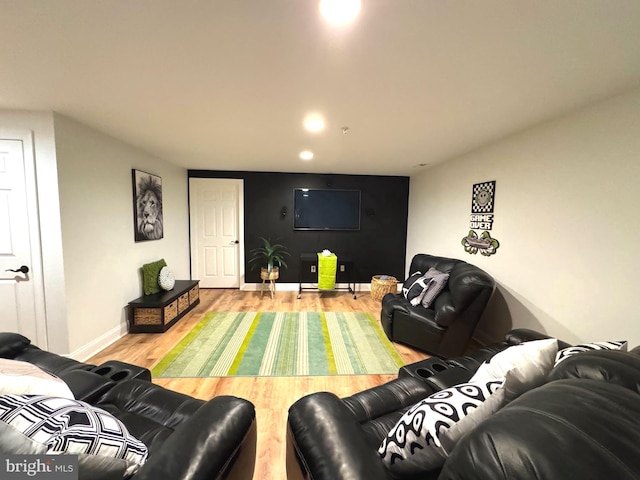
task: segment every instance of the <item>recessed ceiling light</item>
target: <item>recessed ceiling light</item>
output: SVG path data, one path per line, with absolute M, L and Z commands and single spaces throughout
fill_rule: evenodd
M 303 151 L 299 154 L 299 158 L 306 161 L 311 160 L 312 160 L 314 156 L 313 152 L 306 150 L 304 151 Z
M 346 24 L 354 20 L 360 12 L 361 6 L 361 0 L 321 0 L 319 6 L 322 16 L 330 23 L 337 26 Z
M 314 113 L 310 113 L 305 117 L 304 122 L 304 126 L 306 130 L 310 132 L 315 133 L 322 131 L 325 127 L 325 123 L 324 119 L 320 114 Z

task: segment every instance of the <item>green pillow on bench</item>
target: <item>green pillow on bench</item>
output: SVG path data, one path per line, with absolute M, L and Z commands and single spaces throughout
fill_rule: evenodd
M 159 273 L 162 268 L 167 265 L 164 259 L 147 264 L 142 265 L 143 289 L 144 295 L 149 295 L 157 293 L 161 291 L 158 281 Z

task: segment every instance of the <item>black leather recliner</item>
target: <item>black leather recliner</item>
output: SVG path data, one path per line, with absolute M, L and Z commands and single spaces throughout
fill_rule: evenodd
M 409 275 L 418 271 L 425 273 L 432 267 L 440 271 L 451 274 L 442 292 L 438 295 L 430 308 L 419 306 L 412 306 L 402 293 L 398 294 L 389 293 L 382 298 L 381 324 L 386 334 L 390 340 L 408 345 L 441 357 L 450 358 L 461 355 L 465 352 L 468 343 L 495 288 L 495 282 L 491 276 L 479 268 L 461 260 L 422 254 L 418 254 L 413 257 L 410 267 Z
M 631 480 L 640 478 L 640 346 L 630 352 L 612 351 L 591 351 L 569 357 L 552 370 L 544 384 L 526 392 L 482 422 L 456 445 L 441 469 L 424 471 L 412 476 L 402 476 L 402 480 L 535 480 L 563 479 L 600 480 L 604 478 Z M 342 399 L 329 392 L 314 393 L 301 398 L 290 407 L 288 421 L 288 480 L 299 478 L 319 480 L 399 480 L 385 467 L 377 452 L 383 438 L 411 406 L 435 392 L 469 380 L 482 361 L 511 345 L 547 336 L 529 330 L 521 329 L 510 332 L 504 341 L 481 349 L 471 355 L 450 360 L 433 358 L 402 368 L 398 379 Z M 568 345 L 558 341 L 560 349 Z
M 0 358 L 25 361 L 61 378 L 69 387 L 75 398 L 107 411 L 123 422 L 132 435 L 144 443 L 149 449 L 149 458 L 131 479 L 136 480 L 181 480 L 246 479 L 252 477 L 255 463 L 256 443 L 255 407 L 250 401 L 232 396 L 218 396 L 207 401 L 169 390 L 151 382 L 151 375 L 148 369 L 121 362 L 110 361 L 98 366 L 80 362 L 45 351 L 31 344 L 28 338 L 18 334 L 3 332 L 0 336 Z

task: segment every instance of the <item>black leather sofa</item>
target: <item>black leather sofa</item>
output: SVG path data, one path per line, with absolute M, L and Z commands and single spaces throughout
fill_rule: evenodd
M 290 407 L 288 422 L 288 459 L 289 478 L 311 478 L 315 480 L 388 480 L 393 478 L 455 480 L 557 480 L 577 478 L 591 480 L 607 479 L 640 479 L 640 352 L 596 351 L 570 356 L 553 369 L 542 385 L 523 394 L 482 422 L 456 445 L 441 469 L 428 471 L 409 477 L 393 477 L 379 458 L 377 450 L 383 438 L 409 407 L 434 392 L 467 381 L 482 361 L 507 347 L 521 342 L 546 337 L 528 330 L 516 330 L 509 333 L 504 341 L 482 349 L 472 355 L 444 361 L 435 357 L 401 369 L 399 379 L 343 399 L 326 392 L 312 394 L 299 400 Z M 559 348 L 568 346 L 559 341 Z
M 145 444 L 149 451 L 148 459 L 132 478 L 138 480 L 207 480 L 223 478 L 247 480 L 252 477 L 255 462 L 256 434 L 255 410 L 253 404 L 243 399 L 231 396 L 219 396 L 207 401 L 196 399 L 151 383 L 151 375 L 148 369 L 117 361 L 110 361 L 98 366 L 80 362 L 45 351 L 31 344 L 28 338 L 14 333 L 0 333 L 0 358 L 26 361 L 64 380 L 76 398 L 107 411 L 123 422 L 131 434 Z
M 383 329 L 390 340 L 408 345 L 444 358 L 452 358 L 463 354 L 472 336 L 484 310 L 495 288 L 495 282 L 491 276 L 479 268 L 461 260 L 422 254 L 418 254 L 413 257 L 410 267 L 409 276 L 418 271 L 425 273 L 432 267 L 450 275 L 446 286 L 436 298 L 431 307 L 412 306 L 402 293 L 387 293 L 382 300 L 381 321 Z

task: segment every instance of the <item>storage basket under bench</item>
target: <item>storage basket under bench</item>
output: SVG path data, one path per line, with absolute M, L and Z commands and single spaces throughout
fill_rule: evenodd
M 160 333 L 165 331 L 192 309 L 200 302 L 199 295 L 199 280 L 176 280 L 173 290 L 143 296 L 128 303 L 129 333 Z

